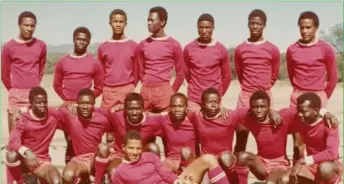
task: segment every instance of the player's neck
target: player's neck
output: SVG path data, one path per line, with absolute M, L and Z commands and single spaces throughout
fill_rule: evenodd
M 73 55 L 71 56 L 82 57 L 83 57 L 87 55 L 87 50 L 83 51 L 79 51 L 75 50 L 71 53 Z
M 267 117 L 260 119 L 256 119 L 256 121 L 260 124 L 269 124 L 270 122 L 269 116 L 265 116 Z
M 209 44 L 213 42 L 213 39 L 211 38 L 207 40 L 201 39 L 202 38 L 197 38 L 197 42 L 203 44 Z
M 313 39 L 312 37 L 312 39 L 308 41 L 301 39 L 298 40 L 298 41 L 301 45 L 310 46 L 318 42 L 318 39 L 315 35 Z
M 17 35 L 19 36 L 14 39 L 14 40 L 20 43 L 28 43 L 32 41 L 33 39 L 33 37 L 29 38 L 24 38 L 20 35 Z
M 319 115 L 313 120 L 313 122 L 308 125 L 313 126 L 315 126 L 316 125 L 324 119 Z
M 127 39 L 127 38 L 124 33 L 122 34 L 113 34 L 111 38 L 114 40 L 119 41 L 119 40 L 123 40 Z
M 29 111 L 31 117 L 36 120 L 42 120 L 46 118 L 46 113 L 42 114 L 40 114 L 40 115 L 35 113 L 31 108 Z
M 154 33 L 150 36 L 154 38 L 159 38 L 166 37 L 167 36 L 164 31 L 164 29 L 162 29 L 160 30 L 158 31 L 160 32 Z
M 139 121 L 134 123 L 130 121 L 129 117 L 126 115 L 127 122 L 131 125 L 134 126 L 139 126 L 143 123 L 144 123 L 146 119 L 146 115 L 144 114 L 143 114 L 140 119 Z
M 183 124 L 181 123 L 185 120 L 186 116 L 182 119 L 178 119 L 180 120 L 174 118 L 170 113 L 169 116 L 169 117 L 173 125 L 178 126 L 181 124 Z
M 214 115 L 208 115 L 205 113 L 203 113 L 204 117 L 207 119 L 214 119 L 218 118 L 221 114 L 220 112 Z
M 264 39 L 263 35 L 257 37 L 253 36 L 250 36 L 247 40 L 248 42 L 255 43 L 264 41 Z

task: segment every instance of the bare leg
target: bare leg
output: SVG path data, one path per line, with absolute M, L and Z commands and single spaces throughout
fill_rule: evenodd
M 275 169 L 270 173 L 265 182 L 265 184 L 276 184 L 278 180 L 282 175 L 285 171 L 286 170 L 282 169 L 276 168 L 278 169 Z
M 247 142 L 249 134 L 249 132 L 244 128 L 243 127 L 243 126 L 239 124 L 237 127 L 236 132 L 236 144 L 234 149 L 234 153 L 243 152 L 246 150 Z
M 108 145 L 106 143 L 102 143 L 98 145 L 98 148 L 95 159 L 95 182 L 93 183 L 97 184 L 101 184 L 104 175 L 105 175 L 107 167 L 109 162 L 109 158 L 110 152 Z
M 49 184 L 62 184 L 62 178 L 57 168 L 55 167 L 51 164 L 45 164 L 43 165 L 34 172 L 35 176 L 41 180 L 42 180 Z
M 88 174 L 89 174 L 89 172 L 88 168 L 82 166 L 82 164 L 80 164 L 77 162 L 72 160 L 66 165 L 63 171 L 63 179 L 66 184 L 72 184 L 80 178 L 78 177 L 82 177 Z
M 263 162 L 261 160 L 258 156 L 252 153 L 246 152 L 240 152 L 237 157 L 237 161 L 236 164 L 240 166 L 248 166 L 250 170 L 255 176 L 258 180 L 262 181 L 266 179 L 266 173 Z
M 14 123 L 16 123 L 12 120 L 12 116 L 13 114 L 9 112 L 8 112 L 8 129 L 9 133 L 12 131 Z
M 341 175 L 338 163 L 332 162 L 324 162 L 320 164 L 319 163 L 318 171 L 318 175 L 320 180 L 324 183 L 329 184 L 333 184 L 340 181 L 337 181 L 340 179 Z
M 293 164 L 298 160 L 304 156 L 305 147 L 302 139 L 299 133 L 294 133 L 293 135 L 292 133 L 294 146 L 293 151 L 294 149 L 293 158 Z
M 314 175 L 305 167 L 303 165 L 300 171 L 297 176 L 298 180 L 298 183 L 303 184 L 315 184 L 314 179 L 315 179 Z M 289 184 L 290 182 L 290 178 L 291 168 L 290 168 L 282 174 L 279 178 L 277 182 L 279 184 Z
M 22 174 L 21 161 L 18 154 L 16 152 L 12 151 L 6 151 L 6 166 L 7 178 L 7 182 L 8 184 L 12 184 L 15 181 L 20 184 L 24 183 L 24 178 L 23 180 Z

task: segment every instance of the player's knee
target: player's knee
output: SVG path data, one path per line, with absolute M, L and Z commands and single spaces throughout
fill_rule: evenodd
M 76 178 L 76 173 L 72 170 L 67 169 L 67 171 L 66 169 L 63 173 L 63 180 L 67 183 L 73 183 L 75 178 Z
M 236 159 L 237 157 L 236 164 L 242 166 L 248 165 L 248 163 L 250 156 L 247 152 L 240 152 L 238 153 Z
M 267 180 L 266 179 L 265 184 L 276 184 L 278 182 L 275 181 Z
M 282 176 L 277 180 L 277 184 L 289 184 L 289 176 L 288 175 L 284 175 Z
M 331 179 L 336 176 L 336 171 L 335 164 L 330 162 L 322 162 L 324 163 L 320 163 L 318 169 L 319 176 L 322 180 L 326 181 Z
M 219 157 L 220 166 L 221 164 L 224 167 L 229 168 L 235 161 L 235 156 L 229 151 L 225 151 L 221 153 Z
M 114 137 L 112 133 L 107 133 L 106 135 L 106 139 L 107 143 L 111 143 L 114 142 Z
M 148 152 L 152 152 L 156 154 L 156 155 L 160 157 L 160 150 L 159 146 L 155 143 L 149 143 L 146 147 L 145 151 Z
M 105 143 L 100 143 L 98 146 L 98 156 L 105 158 L 106 158 L 108 157 L 110 153 L 110 149 L 108 145 Z
M 18 154 L 14 151 L 7 151 L 6 154 L 6 161 L 9 163 L 14 163 L 18 161 L 19 159 Z
M 52 183 L 53 184 L 62 184 L 63 183 L 61 178 L 57 177 L 51 179 Z
M 181 156 L 182 160 L 189 160 L 194 159 L 195 156 L 194 155 L 192 152 L 191 148 L 187 147 L 183 147 L 181 150 Z

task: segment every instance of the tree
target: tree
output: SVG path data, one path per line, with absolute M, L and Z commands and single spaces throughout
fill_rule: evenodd
M 326 30 L 322 30 L 320 33 L 320 38 L 328 42 L 333 46 L 337 53 L 341 55 L 342 57 L 344 56 L 343 47 L 343 23 L 339 23 L 341 24 L 337 24 L 331 27 Z

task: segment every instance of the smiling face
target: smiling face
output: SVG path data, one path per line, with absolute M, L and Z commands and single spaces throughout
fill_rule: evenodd
M 78 115 L 84 119 L 90 119 L 92 117 L 93 113 L 93 109 L 95 104 L 95 100 L 93 96 L 89 95 L 82 95 L 78 97 L 77 102 L 77 109 Z
M 134 124 L 138 124 L 142 121 L 143 117 L 143 113 L 144 109 L 142 102 L 137 100 L 132 100 L 125 102 L 125 110 L 127 117 L 130 122 L 130 123 Z
M 297 108 L 298 116 L 301 121 L 302 122 L 306 124 L 310 124 L 314 123 L 319 115 L 319 109 L 317 108 L 312 108 L 311 101 L 307 100 L 302 103 L 297 104 Z
M 316 32 L 317 32 L 317 28 L 314 23 L 313 19 L 307 18 L 303 19 L 301 19 L 299 23 L 299 28 L 301 37 L 301 41 L 306 42 L 304 43 L 309 43 L 315 40 Z
M 129 161 L 135 161 L 139 160 L 142 153 L 142 142 L 141 140 L 133 139 L 128 139 L 126 143 L 122 148 L 125 154 L 125 159 Z

